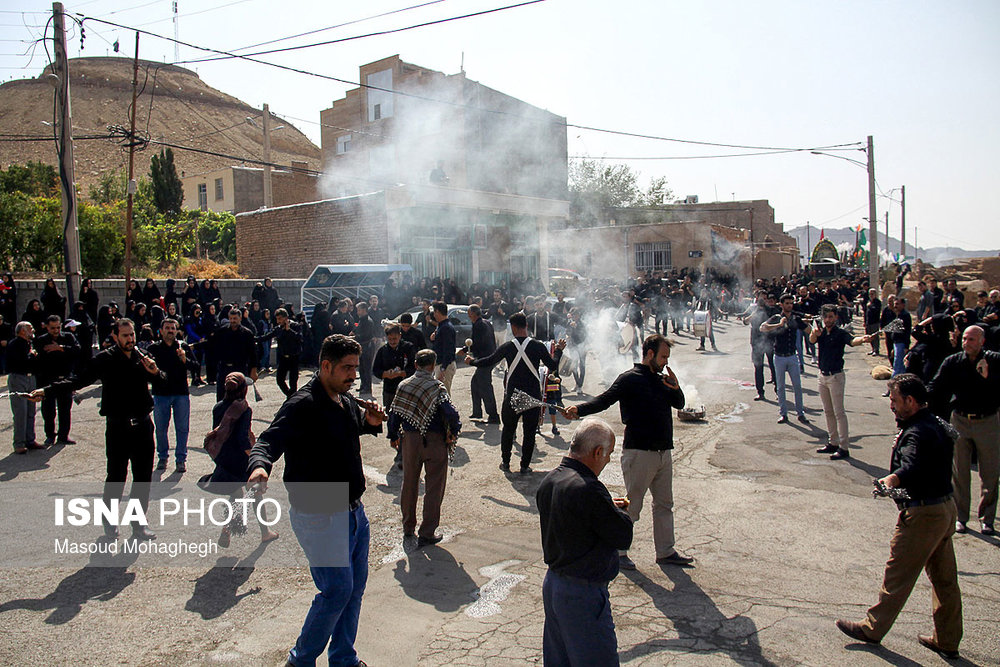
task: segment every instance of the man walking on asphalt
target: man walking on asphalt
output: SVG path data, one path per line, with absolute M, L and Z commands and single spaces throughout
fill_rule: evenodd
M 503 343 L 489 356 L 478 359 L 468 355 L 465 362 L 476 368 L 491 368 L 502 360 L 507 361 L 507 373 L 505 379 L 505 393 L 501 409 L 502 428 L 501 435 L 501 471 L 510 472 L 510 462 L 518 421 L 521 420 L 523 433 L 520 475 L 531 473 L 530 465 L 535 445 L 535 439 L 541 414 L 538 409 L 530 409 L 520 414 L 515 412 L 510 402 L 513 391 L 519 390 L 538 400 L 542 400 L 542 392 L 538 372 L 539 365 L 544 365 L 549 368 L 558 368 L 558 363 L 565 345 L 565 340 L 560 340 L 556 345 L 555 359 L 550 355 L 545 345 L 527 336 L 526 316 L 522 313 L 515 313 L 510 318 L 512 340 Z
M 684 556 L 675 549 L 672 479 L 672 460 L 673 438 L 672 409 L 682 409 L 686 401 L 675 374 L 667 365 L 673 343 L 660 334 L 652 334 L 645 339 L 642 346 L 642 361 L 620 375 L 605 392 L 589 401 L 569 408 L 566 417 L 574 419 L 603 411 L 618 401 L 625 430 L 621 463 L 629 504 L 627 510 L 633 522 L 638 521 L 646 492 L 651 492 L 655 551 L 657 564 L 688 565 L 695 559 Z M 635 569 L 635 564 L 629 557 L 626 550 L 621 550 L 620 555 L 621 569 Z
M 818 320 L 809 333 L 809 339 L 811 343 L 818 346 L 818 388 L 824 410 L 829 434 L 828 443 L 824 448 L 816 449 L 817 453 L 829 454 L 832 461 L 849 457 L 848 442 L 848 422 L 844 404 L 846 377 L 844 370 L 844 352 L 846 346 L 858 346 L 870 341 L 876 334 L 853 337 L 844 329 L 838 326 L 838 315 L 837 308 L 829 303 L 822 307 L 822 329 Z
M 781 312 L 773 316 L 760 326 L 760 331 L 772 337 L 774 349 L 774 368 L 776 376 L 776 390 L 779 402 L 779 424 L 788 423 L 785 379 L 786 371 L 792 384 L 798 421 L 804 424 L 808 422 L 804 412 L 800 372 L 797 356 L 797 339 L 798 331 L 806 329 L 807 325 L 803 319 L 793 312 L 794 298 L 790 293 L 784 293 L 780 299 Z
M 491 370 L 487 367 L 477 367 L 471 381 L 472 413 L 471 420 L 482 420 L 484 407 L 487 418 L 487 423 L 500 424 L 500 419 L 497 408 L 492 382 Z M 472 344 L 468 353 L 475 358 L 487 357 L 494 352 L 497 346 L 493 328 L 482 316 L 480 306 L 473 304 L 468 309 L 469 318 L 472 322 Z
M 386 415 L 375 401 L 359 401 L 348 393 L 356 378 L 362 350 L 358 342 L 344 335 L 331 335 L 324 340 L 320 355 L 320 372 L 282 405 L 268 429 L 260 435 L 250 454 L 248 486 L 259 483 L 266 486 L 274 462 L 285 454 L 283 479 L 289 494 L 291 523 L 297 538 L 310 563 L 310 571 L 319 593 L 315 596 L 299 636 L 288 657 L 288 665 L 313 665 L 326 646 L 330 665 L 363 665 L 354 649 L 363 595 L 367 581 L 370 526 L 360 499 L 365 489 L 360 434 L 377 434 Z
M 452 381 L 456 371 L 456 344 L 457 332 L 448 317 L 448 306 L 442 301 L 435 301 L 432 308 L 432 315 L 437 324 L 436 331 L 431 335 L 432 347 L 437 356 L 437 367 L 435 377 L 442 382 L 450 395 Z
M 62 331 L 62 321 L 59 315 L 52 314 L 47 317 L 45 323 L 45 331 L 35 339 L 37 382 L 43 387 L 68 378 L 71 374 L 80 350 L 78 342 L 72 333 Z M 76 442 L 68 437 L 71 423 L 72 397 L 71 393 L 54 393 L 46 396 L 42 404 L 41 409 L 46 439 L 44 445 L 62 444 L 71 445 Z M 58 412 L 58 431 L 55 425 Z
M 618 551 L 628 549 L 632 541 L 633 521 L 624 510 L 629 504 L 627 499 L 613 499 L 598 477 L 609 461 L 615 445 L 615 437 L 611 428 L 599 418 L 583 420 L 574 434 L 568 456 L 564 457 L 559 466 L 547 474 L 536 492 L 536 502 L 539 512 L 544 559 L 549 568 L 543 581 L 543 601 L 545 616 L 543 635 L 543 660 L 546 665 L 618 665 L 617 644 L 607 584 L 619 573 Z
M 953 501 L 949 467 L 952 459 L 953 443 L 944 423 L 927 408 L 928 392 L 922 381 L 914 374 L 897 375 L 889 381 L 890 405 L 900 428 L 892 450 L 889 474 L 880 480 L 887 488 L 905 488 L 910 500 L 896 500 L 900 513 L 890 545 L 890 553 L 878 602 L 870 608 L 864 621 L 856 622 L 838 619 L 835 624 L 843 633 L 858 641 L 878 644 L 888 632 L 905 604 L 922 570 L 926 571 L 933 588 L 933 610 L 934 632 L 931 636 L 918 634 L 917 639 L 920 644 L 951 660 L 959 657 L 958 647 L 963 633 L 962 606 L 952 537 L 955 531 L 956 509 Z

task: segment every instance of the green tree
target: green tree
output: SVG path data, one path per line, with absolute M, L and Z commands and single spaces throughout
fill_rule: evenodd
M 183 204 L 183 187 L 174 163 L 173 151 L 169 147 L 160 151 L 159 155 L 152 155 L 150 177 L 152 185 L 153 198 L 158 211 L 163 214 L 176 214 L 180 212 Z
M 122 271 L 124 256 L 124 212 L 119 202 L 97 205 L 84 202 L 79 205 L 78 222 L 80 238 L 82 267 L 84 274 L 90 277 L 101 278 Z
M 569 171 L 570 217 L 572 224 L 582 227 L 608 223 L 611 209 L 626 207 L 642 207 L 662 205 L 673 195 L 665 177 L 654 178 L 644 192 L 639 185 L 640 174 L 625 164 L 604 165 L 594 160 L 585 160 L 572 161 Z
M 0 170 L 0 192 L 21 192 L 30 196 L 40 196 L 45 197 L 58 195 L 60 189 L 58 175 L 54 167 L 40 162 L 29 162 L 25 165 L 11 165 L 5 170 Z

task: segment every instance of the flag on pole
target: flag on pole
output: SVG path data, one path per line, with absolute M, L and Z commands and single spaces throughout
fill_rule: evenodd
M 860 224 L 858 224 L 855 231 L 858 232 L 860 232 L 862 229 L 862 225 Z
M 862 228 L 859 232 L 859 236 L 858 245 L 860 249 L 867 252 L 870 250 L 868 242 L 865 231 Z
M 825 232 L 821 227 L 821 231 L 820 240 L 823 240 L 825 236 Z

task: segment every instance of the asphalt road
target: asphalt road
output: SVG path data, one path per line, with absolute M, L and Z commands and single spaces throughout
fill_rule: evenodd
M 813 451 L 826 442 L 814 367 L 807 364 L 804 386 L 810 425 L 779 425 L 772 387 L 765 403 L 754 402 L 747 329 L 734 321 L 717 325 L 718 353 L 694 351 L 698 341 L 683 333 L 670 361 L 692 403 L 706 406 L 706 421 L 675 424 L 674 492 L 678 549 L 697 558 L 693 569 L 655 565 L 648 509 L 636 525 L 632 556 L 639 570 L 621 574 L 610 587 L 622 663 L 633 665 L 931 665 L 945 662 L 916 643 L 916 633 L 931 631 L 930 586 L 924 577 L 880 648 L 854 643 L 833 627 L 836 617 L 859 619 L 877 596 L 896 512 L 891 502 L 870 497 L 871 479 L 885 473 L 895 428 L 881 384 L 869 378 L 872 359 L 860 348 L 848 352 L 848 411 L 851 428 L 851 459 L 835 462 Z M 364 500 L 372 528 L 369 576 L 357 646 L 368 665 L 515 665 L 541 663 L 543 561 L 533 492 L 566 450 L 574 427 L 560 418 L 560 437 L 544 425 L 530 477 L 506 476 L 499 471 L 499 428 L 466 422 L 449 476 L 439 545 L 408 553 L 403 550 L 397 497 L 400 483 L 386 439 L 365 436 L 362 444 L 368 487 Z M 306 568 L 264 566 L 269 550 L 297 548 L 290 530 L 264 549 L 252 533 L 200 567 L 152 567 L 145 555 L 122 560 L 116 568 L 31 566 L 0 569 L 0 664 L 279 665 L 293 644 L 315 590 Z M 966 664 L 1000 664 L 1000 540 L 971 533 L 955 537 L 964 607 L 965 636 L 961 648 Z M 102 480 L 104 467 L 103 420 L 97 415 L 98 388 L 91 388 L 73 412 L 74 445 L 0 459 L 0 484 Z M 198 389 L 193 401 L 192 443 L 208 431 L 215 387 Z M 262 430 L 281 402 L 271 375 L 259 383 L 265 399 L 254 405 L 255 430 Z M 468 388 L 471 370 L 462 366 L 454 379 L 455 400 L 463 417 L 471 412 Z M 208 455 L 193 448 L 184 482 L 211 471 Z M 617 452 L 602 477 L 614 495 L 624 492 Z M 599 361 L 591 359 L 585 391 L 592 396 L 601 390 Z M 10 412 L 0 410 L 0 439 L 10 442 Z M 621 434 L 619 413 L 615 407 L 602 415 Z M 167 481 L 181 479 L 171 468 L 162 475 Z

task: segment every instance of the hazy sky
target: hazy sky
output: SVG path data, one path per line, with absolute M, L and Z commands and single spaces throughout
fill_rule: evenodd
M 258 58 L 357 82 L 358 66 L 397 53 L 405 61 L 451 74 L 463 65 L 469 78 L 565 117 L 570 124 L 662 137 L 740 145 L 802 148 L 859 142 L 874 135 L 877 181 L 883 193 L 899 200 L 898 186 L 906 185 L 908 241 L 917 227 L 920 246 L 957 245 L 970 249 L 1000 248 L 1000 214 L 993 201 L 1000 142 L 997 114 L 1000 105 L 1000 2 L 993 1 L 813 2 L 547 0 L 539 3 L 449 23 Z M 868 214 L 866 170 L 843 160 L 802 152 L 737 158 L 628 161 L 643 177 L 666 176 L 676 196 L 697 194 L 701 200 L 768 199 L 784 226 L 854 227 Z M 179 0 L 180 40 L 226 51 L 422 4 L 428 0 L 369 0 L 363 3 L 298 0 Z M 319 143 L 319 113 L 352 86 L 238 60 L 186 64 L 209 84 L 258 107 L 265 102 Z M 40 46 L 31 58 L 22 55 L 41 34 L 52 4 L 41 0 L 0 0 L 0 79 L 35 77 L 47 61 Z M 743 151 L 615 135 L 569 127 L 570 156 L 640 158 L 730 154 Z M 441 0 L 424 6 L 261 48 L 284 47 L 377 32 L 514 4 L 516 0 Z M 65 3 L 68 10 L 173 37 L 171 0 L 88 0 Z M 72 29 L 70 55 L 110 55 L 110 43 L 120 39 L 123 56 L 132 57 L 133 32 L 87 21 L 85 49 L 80 53 L 77 28 Z M 143 35 L 139 55 L 149 60 L 174 61 L 173 44 Z M 899 237 L 900 204 L 878 197 L 880 230 L 888 209 L 891 235 Z M 181 61 L 209 55 L 182 46 Z M 839 154 L 864 162 L 863 151 Z

